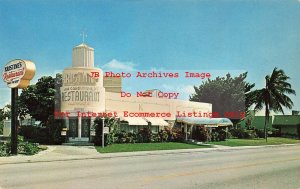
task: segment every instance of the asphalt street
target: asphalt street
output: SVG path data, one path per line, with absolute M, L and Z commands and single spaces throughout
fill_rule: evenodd
M 0 165 L 0 187 L 5 188 L 31 188 L 29 189 L 38 188 L 101 188 L 105 189 L 116 188 L 152 188 L 172 189 L 181 188 L 209 189 L 228 188 L 245 188 L 300 189 L 300 145 L 295 146 L 274 147 L 251 149 L 229 150 L 194 152 L 173 154 L 166 154 L 139 156 L 90 159 L 27 163 L 8 164 Z

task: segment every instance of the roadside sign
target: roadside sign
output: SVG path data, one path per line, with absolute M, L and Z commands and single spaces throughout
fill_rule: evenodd
M 108 134 L 109 132 L 109 127 L 103 127 L 103 133 Z
M 28 60 L 16 59 L 11 61 L 5 65 L 2 74 L 2 78 L 3 80 L 11 90 L 11 153 L 15 155 L 17 155 L 18 151 L 17 134 L 18 133 L 17 128 L 17 112 L 18 108 L 17 106 L 18 90 L 19 88 L 23 89 L 27 87 L 30 83 L 30 80 L 34 77 L 36 69 L 35 64 Z
M 8 87 L 13 88 L 26 88 L 29 84 L 31 79 L 34 77 L 36 68 L 34 63 L 28 60 L 16 59 L 11 61 L 5 65 L 3 70 L 2 77 L 3 81 L 6 82 Z
M 96 134 L 95 130 L 91 130 L 90 132 L 90 136 L 96 136 Z

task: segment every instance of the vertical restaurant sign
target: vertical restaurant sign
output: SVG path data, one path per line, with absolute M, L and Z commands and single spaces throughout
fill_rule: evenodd
M 34 77 L 36 68 L 34 63 L 28 60 L 16 59 L 15 59 L 6 64 L 3 71 L 2 76 L 3 81 L 7 83 L 8 87 L 13 88 L 25 88 L 30 84 L 30 80 Z

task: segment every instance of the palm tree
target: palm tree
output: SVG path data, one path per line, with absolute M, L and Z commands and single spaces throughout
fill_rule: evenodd
M 295 90 L 291 89 L 291 84 L 286 81 L 291 78 L 287 76 L 282 69 L 279 69 L 279 70 L 275 67 L 271 75 L 272 76 L 268 75 L 265 77 L 266 84 L 265 82 L 265 88 L 258 90 L 253 91 L 252 94 L 256 96 L 255 101 L 255 106 L 254 111 L 261 110 L 264 106 L 265 108 L 265 123 L 264 127 L 266 143 L 267 141 L 267 124 L 269 121 L 270 115 L 270 111 L 276 112 L 280 112 L 284 115 L 283 107 L 290 109 L 292 109 L 293 103 L 291 99 L 287 96 L 287 94 L 291 94 L 296 95 Z

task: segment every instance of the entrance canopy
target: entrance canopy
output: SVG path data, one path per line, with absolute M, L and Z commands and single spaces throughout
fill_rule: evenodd
M 127 121 L 129 125 L 148 125 L 148 124 L 143 118 L 139 117 L 120 117 L 120 120 L 123 121 Z
M 218 126 L 226 126 L 233 125 L 233 124 L 230 119 L 226 118 L 206 118 L 200 117 L 202 118 L 192 117 L 177 117 L 177 122 L 180 122 L 193 125 L 204 125 L 209 127 Z
M 169 126 L 168 122 L 167 122 L 161 118 L 158 118 L 148 117 L 143 119 L 147 120 L 145 121 L 151 122 L 152 125 L 159 126 Z

